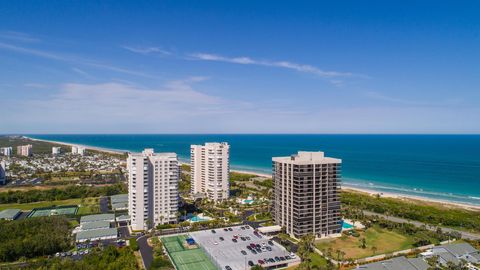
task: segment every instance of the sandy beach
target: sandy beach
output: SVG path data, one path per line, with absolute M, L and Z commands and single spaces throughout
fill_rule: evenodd
M 480 211 L 480 206 L 463 203 L 441 200 L 418 196 L 384 192 L 368 189 L 348 186 L 348 184 L 344 184 L 342 187 L 343 190 L 359 192 L 365 193 L 374 196 L 379 195 L 382 197 L 392 198 L 406 200 L 413 202 L 427 203 L 436 204 L 441 204 L 442 206 L 460 208 L 470 210 Z M 90 150 L 101 151 L 108 153 L 119 154 L 124 154 L 130 151 L 126 151 L 96 147 L 85 145 L 46 140 L 33 138 L 24 136 L 26 138 L 36 141 L 41 141 L 53 143 L 62 145 L 71 146 L 80 146 Z M 260 177 L 264 177 L 271 178 L 273 175 L 268 174 L 245 170 L 231 170 L 231 171 L 239 173 L 249 174 L 256 175 Z M 189 163 L 183 162 L 179 163 L 189 165 Z

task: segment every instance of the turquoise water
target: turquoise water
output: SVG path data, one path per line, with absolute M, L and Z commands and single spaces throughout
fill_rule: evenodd
M 353 225 L 348 223 L 344 221 L 342 221 L 342 229 L 349 229 L 353 228 Z
M 255 201 L 253 200 L 244 200 L 244 203 L 249 204 L 253 203 Z
M 35 138 L 60 141 L 128 151 L 140 151 L 144 148 L 154 148 L 158 152 L 165 151 L 176 152 L 182 160 L 187 161 L 190 154 L 190 144 L 200 144 L 211 141 L 225 141 L 231 144 L 231 168 L 241 170 L 248 170 L 271 174 L 271 157 L 291 155 L 299 150 L 315 151 L 322 150 L 329 156 L 343 159 L 342 172 L 344 185 L 375 190 L 382 192 L 391 192 L 480 205 L 480 135 L 216 135 L 209 135 L 28 135 Z
M 190 221 L 195 222 L 204 221 L 208 221 L 208 219 L 201 218 L 197 216 L 193 216 L 193 217 L 189 219 Z

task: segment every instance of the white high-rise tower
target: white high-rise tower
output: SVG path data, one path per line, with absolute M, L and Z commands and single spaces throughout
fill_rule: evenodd
M 199 193 L 203 194 L 208 198 L 214 201 L 224 200 L 229 198 L 229 170 L 229 150 L 230 146 L 226 142 L 222 143 L 207 143 L 204 145 L 191 145 L 191 190 L 192 196 Z
M 179 200 L 178 184 L 179 180 L 179 165 L 176 153 L 154 153 L 154 149 L 146 149 L 141 153 L 130 153 L 127 160 L 128 178 L 128 209 L 131 220 L 131 225 L 133 230 L 143 230 L 151 228 L 160 224 L 173 223 L 177 223 L 177 216 Z

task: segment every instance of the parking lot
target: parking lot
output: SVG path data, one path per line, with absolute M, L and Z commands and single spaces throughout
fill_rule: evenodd
M 284 248 L 275 242 L 269 240 L 262 235 L 257 233 L 249 226 L 237 226 L 233 227 L 194 232 L 189 235 L 201 246 L 213 262 L 221 269 L 243 270 L 250 269 L 253 265 L 258 264 L 266 268 L 273 268 L 282 267 L 297 263 L 300 261 L 295 255 L 291 254 Z

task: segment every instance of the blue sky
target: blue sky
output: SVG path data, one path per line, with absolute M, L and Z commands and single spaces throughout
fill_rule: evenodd
M 157 1 L 12 1 L 4 1 L 0 7 L 0 133 L 480 133 L 480 1 Z

